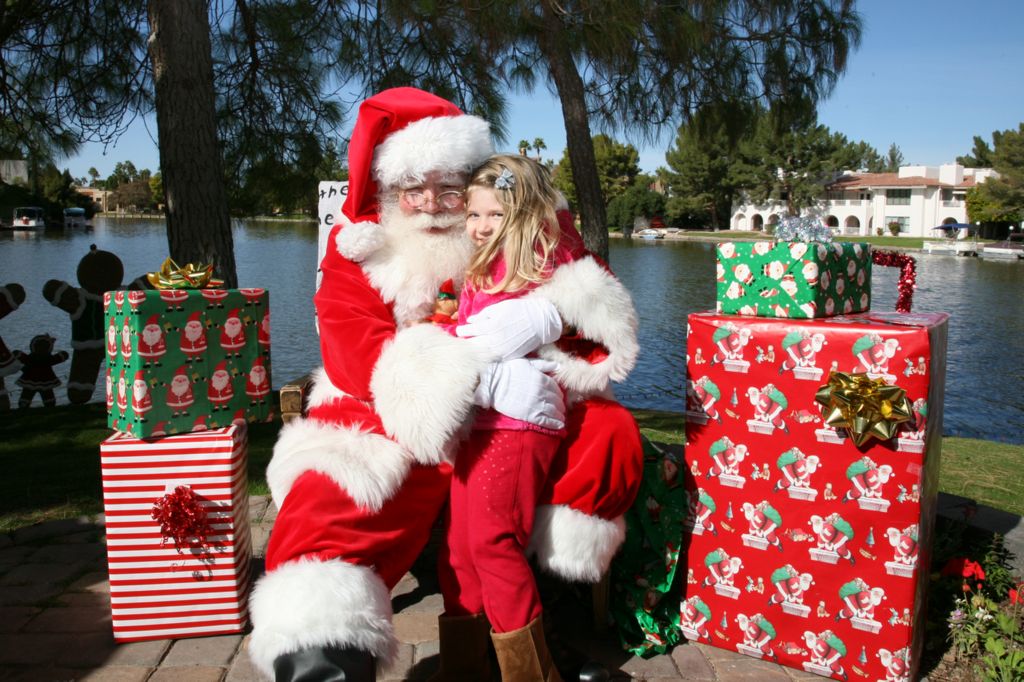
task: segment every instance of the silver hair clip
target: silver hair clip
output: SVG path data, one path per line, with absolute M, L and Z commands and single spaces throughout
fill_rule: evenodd
M 503 168 L 502 172 L 496 179 L 493 186 L 497 189 L 511 189 L 515 183 L 515 177 L 509 169 Z

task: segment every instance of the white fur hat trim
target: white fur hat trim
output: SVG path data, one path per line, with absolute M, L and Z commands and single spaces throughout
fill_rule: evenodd
M 390 135 L 376 147 L 373 163 L 374 176 L 381 189 L 399 186 L 410 181 L 421 181 L 430 171 L 469 173 L 489 157 L 493 152 L 489 125 L 481 118 L 470 115 L 429 117 L 415 121 Z

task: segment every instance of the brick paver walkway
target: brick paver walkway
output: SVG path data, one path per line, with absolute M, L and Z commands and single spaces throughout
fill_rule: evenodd
M 216 682 L 258 680 L 245 652 L 247 636 L 239 635 L 115 644 L 112 637 L 102 520 L 79 519 L 41 524 L 0 536 L 0 680 L 43 682 L 50 680 Z M 599 661 L 611 671 L 613 679 L 721 681 L 777 681 L 821 679 L 813 675 L 703 645 L 685 644 L 664 655 L 644 660 L 624 653 L 611 632 L 595 632 L 583 602 L 554 594 L 544 597 L 553 635 L 552 648 L 559 666 L 571 671 L 587 660 Z M 393 591 L 395 632 L 402 643 L 395 664 L 379 671 L 378 680 L 423 680 L 436 670 L 438 649 L 436 620 L 443 606 L 427 561 L 421 561 Z M 263 556 L 276 512 L 266 496 L 249 499 L 255 556 Z M 1011 535 L 1024 536 L 1019 523 Z

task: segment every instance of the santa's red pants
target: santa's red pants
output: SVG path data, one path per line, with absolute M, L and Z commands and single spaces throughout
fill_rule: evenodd
M 508 632 L 522 628 L 541 615 L 541 603 L 532 570 L 525 554 L 533 527 L 535 510 L 545 485 L 549 468 L 561 441 L 560 437 L 529 431 L 490 430 L 474 432 L 457 457 L 452 483 L 447 525 L 447 542 L 439 556 L 439 579 L 447 615 L 467 615 L 485 612 L 495 632 Z
M 325 561 L 337 559 L 373 568 L 388 588 L 392 589 L 412 565 L 429 538 L 431 529 L 447 497 L 452 468 L 447 465 L 435 466 L 413 466 L 398 492 L 375 514 L 360 507 L 326 475 L 313 471 L 302 474 L 293 484 L 276 520 L 267 550 L 266 567 L 269 573 L 282 564 L 304 558 Z

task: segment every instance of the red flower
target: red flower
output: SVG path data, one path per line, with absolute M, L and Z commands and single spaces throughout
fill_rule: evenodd
M 1011 604 L 1024 604 L 1024 583 L 1019 583 L 1016 587 L 1009 590 L 1009 599 Z
M 942 570 L 941 575 L 945 577 L 956 576 L 961 577 L 965 579 L 973 577 L 979 580 L 985 580 L 985 575 L 984 570 L 980 564 L 964 557 L 958 557 L 949 560 Z

